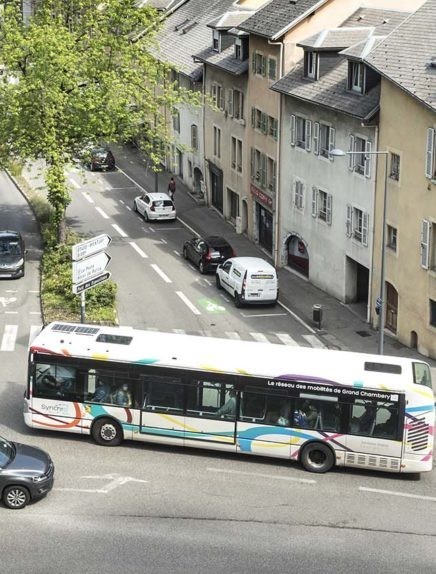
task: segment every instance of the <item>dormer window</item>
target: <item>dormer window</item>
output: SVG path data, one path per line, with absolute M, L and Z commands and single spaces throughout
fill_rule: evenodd
M 238 60 L 243 61 L 247 59 L 248 57 L 248 38 L 236 38 L 234 43 L 235 49 L 235 58 Z
M 304 73 L 305 77 L 312 79 L 318 79 L 318 53 L 311 51 L 305 51 L 304 58 Z
M 214 50 L 218 52 L 220 51 L 220 34 L 218 30 L 213 30 L 213 50 Z
M 365 74 L 365 70 L 363 62 L 359 62 L 349 61 L 348 78 L 348 89 L 354 92 L 362 94 L 364 93 Z

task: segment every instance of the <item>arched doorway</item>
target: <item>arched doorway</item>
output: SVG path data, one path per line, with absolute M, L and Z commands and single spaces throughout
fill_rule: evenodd
M 287 265 L 307 277 L 309 276 L 309 256 L 306 242 L 302 238 L 297 235 L 291 235 L 286 239 L 285 249 L 287 256 Z
M 201 171 L 198 167 L 194 167 L 193 174 L 193 190 L 195 194 L 199 195 L 203 195 L 203 175 Z
M 398 293 L 396 289 L 390 283 L 386 282 L 386 315 L 385 326 L 390 330 L 395 333 L 397 332 L 398 301 Z
M 410 338 L 410 346 L 411 348 L 416 349 L 418 348 L 418 334 L 415 332 L 417 331 L 411 331 Z

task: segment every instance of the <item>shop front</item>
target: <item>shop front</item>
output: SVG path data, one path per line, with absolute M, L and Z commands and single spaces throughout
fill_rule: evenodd
M 268 195 L 259 189 L 253 184 L 251 184 L 250 191 L 254 201 L 254 207 L 255 227 L 259 245 L 272 254 L 273 250 L 273 216 L 272 212 L 273 204 L 273 199 Z

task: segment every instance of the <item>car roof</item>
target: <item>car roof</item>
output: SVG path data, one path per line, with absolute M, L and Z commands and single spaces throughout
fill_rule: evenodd
M 145 192 L 145 196 L 146 194 L 152 200 L 171 200 L 171 199 L 168 194 L 159 192 L 158 193 L 154 192 Z
M 261 258 L 255 257 L 235 257 L 228 260 L 235 262 L 243 266 L 251 269 L 255 268 L 260 269 L 271 269 L 275 271 L 275 269 L 270 263 L 265 260 Z
M 229 242 L 223 237 L 221 236 L 206 236 L 206 237 L 199 238 L 203 240 L 206 242 L 206 243 L 214 247 L 217 246 L 230 246 Z
M 11 230 L 0 230 L 0 237 L 12 237 L 17 239 L 21 238 L 21 236 L 20 232 L 15 231 Z

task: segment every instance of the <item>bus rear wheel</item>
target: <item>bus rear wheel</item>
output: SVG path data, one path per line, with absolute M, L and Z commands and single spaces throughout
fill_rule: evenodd
M 105 419 L 100 419 L 95 422 L 92 428 L 92 435 L 95 441 L 99 444 L 105 446 L 117 446 L 121 443 L 123 438 L 122 434 L 122 430 L 120 426 L 117 422 L 113 420 L 108 418 L 103 418 Z
M 333 452 L 328 446 L 320 442 L 313 442 L 306 445 L 303 449 L 300 457 L 300 461 L 305 470 L 316 473 L 324 473 L 329 471 L 333 466 L 335 461 Z

